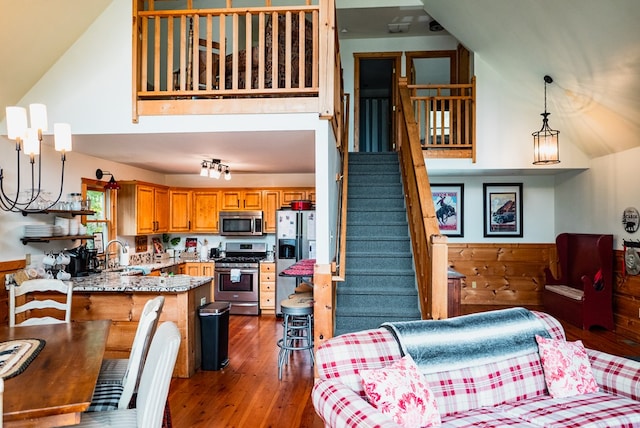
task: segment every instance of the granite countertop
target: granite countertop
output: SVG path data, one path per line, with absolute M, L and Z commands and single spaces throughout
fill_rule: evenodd
M 188 291 L 201 286 L 213 280 L 212 277 L 199 276 L 197 277 L 185 275 L 161 276 L 143 276 L 123 275 L 119 272 L 104 272 L 97 274 L 93 274 L 83 277 L 76 277 L 67 282 L 72 282 L 74 292 L 153 292 L 176 293 Z

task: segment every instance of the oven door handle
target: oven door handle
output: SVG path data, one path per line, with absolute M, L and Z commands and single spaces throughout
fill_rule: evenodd
M 257 272 L 258 272 L 258 268 L 249 268 L 245 269 L 240 269 L 240 274 L 249 274 L 251 275 Z M 218 269 L 215 271 L 221 274 L 230 274 L 232 269 L 222 268 L 224 269 Z
M 251 307 L 256 306 L 259 304 L 256 302 L 237 302 L 233 301 L 232 303 L 231 301 L 231 306 L 236 306 Z

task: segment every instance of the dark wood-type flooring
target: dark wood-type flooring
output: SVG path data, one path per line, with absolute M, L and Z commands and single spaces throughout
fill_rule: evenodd
M 177 428 L 258 427 L 301 427 L 318 428 L 323 427 L 322 421 L 315 413 L 310 397 L 314 372 L 308 352 L 296 352 L 284 369 L 282 380 L 278 380 L 277 358 L 279 349 L 275 343 L 282 333 L 281 321 L 270 315 L 257 317 L 231 315 L 230 320 L 229 365 L 220 371 L 199 371 L 189 379 L 172 379 L 169 398 L 173 427 Z M 622 356 L 640 356 L 640 345 L 608 331 L 596 329 L 585 331 L 563 323 L 569 341 L 581 339 L 587 347 Z M 468 313 L 498 308 L 485 306 L 477 307 L 466 306 L 464 312 Z

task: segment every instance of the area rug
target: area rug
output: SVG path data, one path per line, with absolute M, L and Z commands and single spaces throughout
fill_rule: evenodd
M 8 341 L 0 342 L 0 378 L 7 379 L 16 376 L 24 371 L 40 352 L 45 345 L 46 341 L 39 339 L 18 339 Z

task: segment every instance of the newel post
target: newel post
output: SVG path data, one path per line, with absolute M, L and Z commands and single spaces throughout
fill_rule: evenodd
M 447 237 L 443 235 L 432 235 L 431 238 L 432 251 L 431 256 L 431 271 L 432 285 L 431 289 L 432 309 L 432 319 L 444 319 L 448 318 L 448 255 Z

